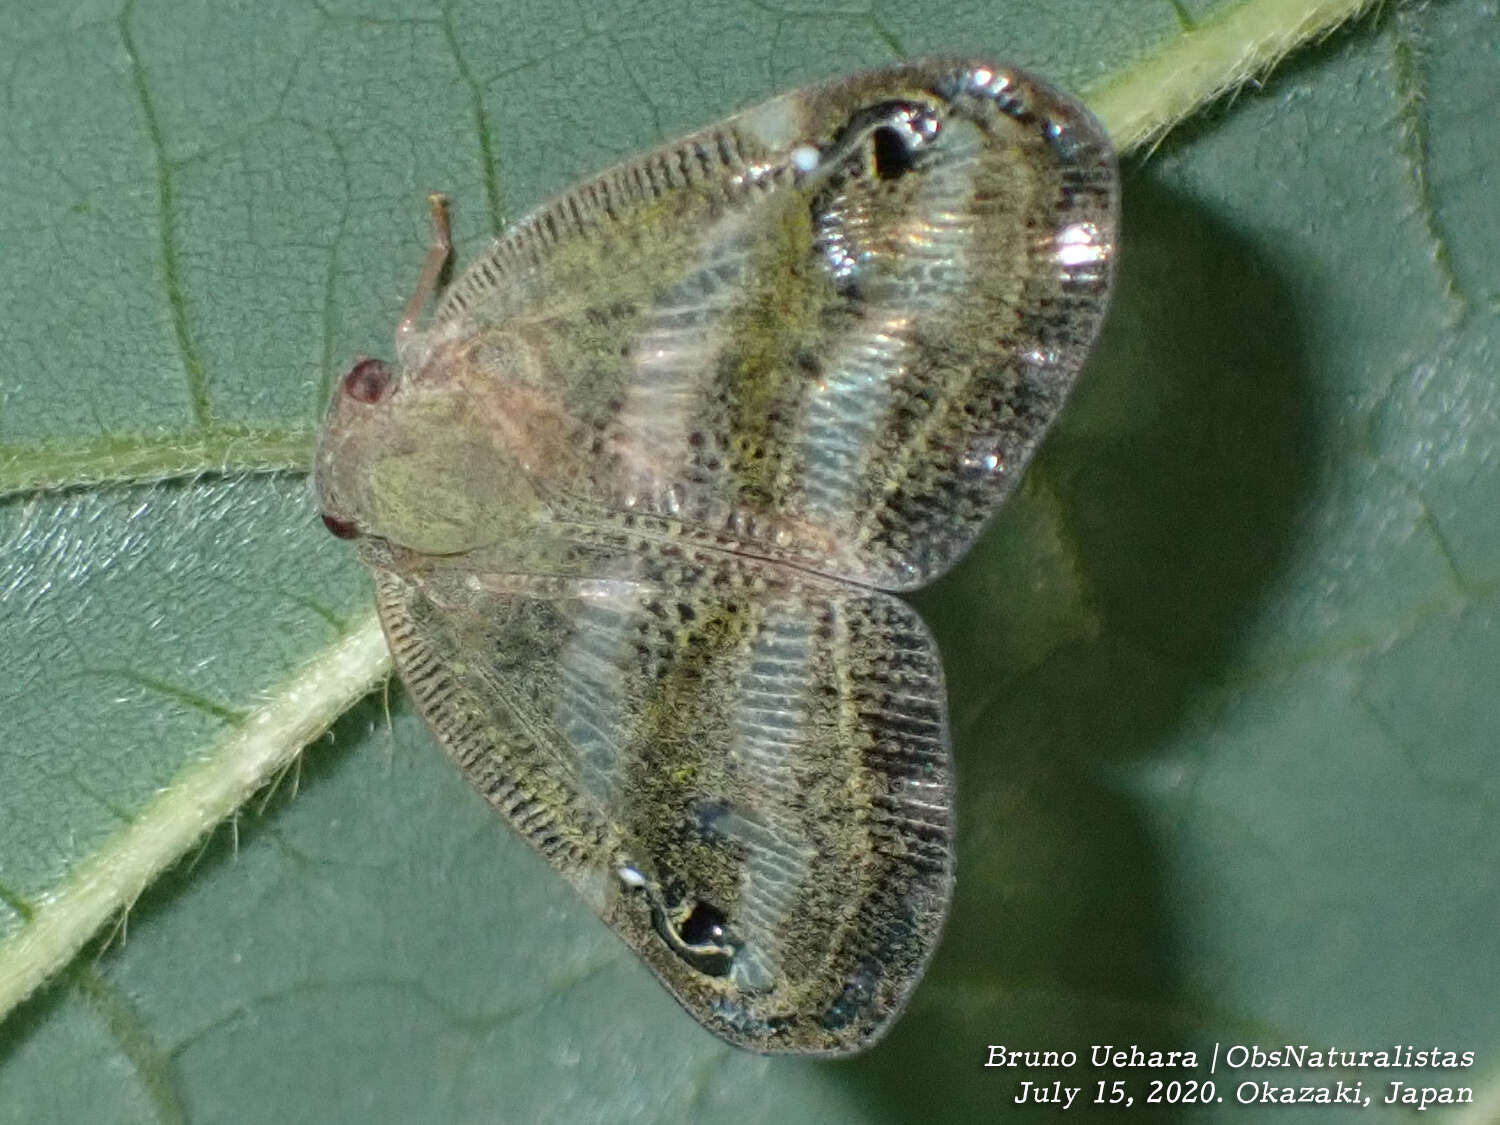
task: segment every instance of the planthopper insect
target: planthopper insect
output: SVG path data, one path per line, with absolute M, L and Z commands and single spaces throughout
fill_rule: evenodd
M 397 335 L 395 364 L 361 358 L 337 384 L 316 451 L 315 489 L 324 520 L 373 571 L 380 616 L 403 681 L 447 753 L 519 833 L 541 852 L 706 1028 L 751 1051 L 840 1055 L 868 1047 L 897 1016 L 934 952 L 954 885 L 953 783 L 939 652 L 920 618 L 896 593 L 924 586 L 955 563 L 1014 486 L 1087 355 L 1107 302 L 1116 239 L 1117 177 L 1108 138 L 1078 103 L 1019 70 L 967 58 L 931 58 L 856 74 L 788 93 L 589 178 L 537 208 L 429 303 L 449 253 L 445 211 L 435 198 L 437 236 Z

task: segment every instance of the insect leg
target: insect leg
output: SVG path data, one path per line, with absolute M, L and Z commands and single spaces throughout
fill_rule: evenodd
M 440 193 L 431 193 L 428 198 L 433 224 L 433 237 L 415 288 L 405 307 L 396 331 L 396 346 L 398 354 L 402 352 L 404 343 L 416 329 L 418 321 L 429 299 L 435 292 L 439 278 L 452 252 L 451 238 L 445 197 Z

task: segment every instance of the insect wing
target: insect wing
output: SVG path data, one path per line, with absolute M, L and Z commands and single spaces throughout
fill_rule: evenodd
M 915 611 L 890 595 L 706 557 L 698 562 L 637 566 L 634 578 L 553 580 L 432 571 L 423 576 L 379 575 L 377 599 L 399 670 L 447 751 L 514 828 L 550 859 L 700 1021 L 726 1039 L 754 1050 L 841 1053 L 867 1046 L 898 1013 L 935 946 L 949 900 L 952 877 L 951 777 L 940 666 L 934 645 Z
M 620 512 L 666 521 L 719 544 L 891 590 L 920 587 L 956 562 L 1012 487 L 1073 382 L 1105 309 L 1115 243 L 1117 179 L 1109 142 L 1079 105 L 1023 73 L 976 61 L 939 59 L 876 70 L 783 96 L 602 174 L 544 205 L 465 272 L 439 303 L 437 329 L 484 349 L 486 337 L 524 340 L 541 394 L 559 395 L 588 458 L 548 481 L 556 507 L 593 523 Z

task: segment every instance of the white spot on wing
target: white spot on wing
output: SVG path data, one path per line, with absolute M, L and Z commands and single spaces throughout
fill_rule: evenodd
M 793 149 L 789 155 L 790 162 L 797 171 L 804 174 L 810 173 L 817 167 L 820 160 L 820 153 L 816 147 L 809 145 L 802 145 Z

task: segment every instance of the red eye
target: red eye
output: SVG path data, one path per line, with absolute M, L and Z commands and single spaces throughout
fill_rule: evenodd
M 360 537 L 360 531 L 354 523 L 324 514 L 321 518 L 326 528 L 335 536 L 342 539 L 353 539 Z
M 377 359 L 364 358 L 359 360 L 346 372 L 341 381 L 342 390 L 345 395 L 357 402 L 368 405 L 378 404 L 388 396 L 394 387 L 395 379 L 388 365 Z

